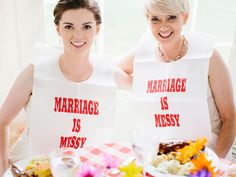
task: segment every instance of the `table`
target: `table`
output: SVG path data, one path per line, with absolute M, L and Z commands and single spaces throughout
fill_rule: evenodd
M 80 154 L 81 156 L 81 160 L 83 163 L 87 163 L 95 168 L 98 167 L 103 170 L 108 177 L 120 177 L 123 175 L 120 173 L 115 175 L 110 173 L 111 171 L 107 170 L 103 161 L 103 157 L 102 159 L 104 153 L 109 154 L 113 156 L 118 159 L 119 162 L 122 162 L 129 158 L 129 157 L 134 156 L 134 155 L 130 147 L 132 147 L 131 146 L 127 144 L 123 144 L 111 143 L 110 144 L 106 144 L 101 146 L 95 147 L 88 147 L 83 149 Z M 223 176 L 223 175 L 225 171 L 229 166 L 233 164 L 234 163 L 223 159 L 220 159 L 220 163 L 218 172 L 219 176 Z
M 101 146 L 95 147 L 89 147 L 83 148 L 80 152 L 80 158 L 81 162 L 86 163 L 96 168 L 101 168 L 106 175 L 106 176 L 113 177 L 121 177 L 122 175 L 121 173 L 117 174 L 111 174 L 111 170 L 106 169 L 103 157 L 105 152 L 105 154 L 107 154 L 111 155 L 118 160 L 119 164 L 123 162 L 127 159 L 131 157 L 134 157 L 134 155 L 131 149 L 127 144 L 125 146 L 123 143 L 123 145 L 115 143 L 109 143 L 111 144 L 106 144 Z

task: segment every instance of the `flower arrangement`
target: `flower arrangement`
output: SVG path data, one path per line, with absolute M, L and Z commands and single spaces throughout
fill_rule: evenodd
M 133 162 L 130 163 L 125 166 L 124 166 L 121 164 L 119 165 L 118 159 L 109 154 L 104 153 L 103 156 L 103 162 L 107 170 L 109 171 L 113 169 L 117 169 L 119 173 L 122 172 L 123 177 L 142 177 L 142 171 L 143 171 L 142 167 L 136 166 L 137 165 Z M 85 164 L 81 166 L 77 172 L 76 177 L 100 177 L 106 175 L 106 169 L 102 174 L 102 170 L 98 168 L 95 168 L 89 165 L 89 164 Z
M 118 160 L 114 157 L 112 155 L 108 154 L 105 153 L 103 157 L 104 163 L 106 168 L 109 169 L 114 168 L 118 168 L 118 164 L 119 164 Z
M 200 150 L 203 149 L 207 141 L 207 139 L 205 138 L 200 138 L 195 141 L 197 142 L 190 142 L 190 144 L 181 149 L 178 150 L 176 155 L 176 159 L 180 161 L 181 163 L 185 163 L 189 161 L 190 161 L 193 156 L 197 155 Z
M 143 168 L 136 165 L 134 161 L 130 163 L 126 166 L 120 167 L 119 170 L 124 173 L 123 177 L 140 177 L 144 176 L 142 174 Z
M 207 159 L 205 154 L 204 153 L 200 153 L 197 157 L 196 159 L 191 160 L 194 165 L 194 167 L 191 171 L 191 173 L 190 177 L 215 177 L 216 175 L 215 171 L 215 167 L 212 166 L 212 161 L 210 161 Z
M 76 175 L 76 177 L 100 177 L 101 175 L 101 170 L 97 168 L 95 168 L 87 164 L 83 164 L 79 170 Z

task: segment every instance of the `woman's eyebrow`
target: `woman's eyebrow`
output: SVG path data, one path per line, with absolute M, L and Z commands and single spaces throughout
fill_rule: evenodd
M 84 25 L 93 24 L 91 23 L 93 22 L 86 22 L 81 25 Z
M 73 23 L 67 22 L 63 22 L 63 24 L 68 25 L 73 25 Z

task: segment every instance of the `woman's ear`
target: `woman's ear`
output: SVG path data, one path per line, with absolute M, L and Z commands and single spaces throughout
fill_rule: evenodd
M 102 25 L 98 24 L 96 26 L 96 35 L 99 33 L 101 26 Z
M 59 36 L 61 36 L 60 29 L 59 30 L 59 25 L 56 25 L 56 30 Z
M 184 24 L 186 24 L 189 18 L 189 13 L 185 12 L 187 13 L 183 13 Z

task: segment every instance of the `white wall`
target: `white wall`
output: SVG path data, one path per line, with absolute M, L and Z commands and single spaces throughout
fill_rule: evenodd
M 234 91 L 234 95 L 236 95 L 236 28 L 235 26 L 235 30 L 233 42 L 230 53 L 229 60 L 229 66 L 231 74 L 232 82 L 233 80 Z M 236 20 L 235 23 L 236 25 Z
M 33 45 L 36 42 L 43 41 L 44 35 L 44 29 L 43 0 L 8 0 L 1 2 L 0 11 L 1 22 L 0 35 L 0 84 L 0 106 L 3 101 L 5 97 L 17 75 L 29 61 L 32 53 Z

